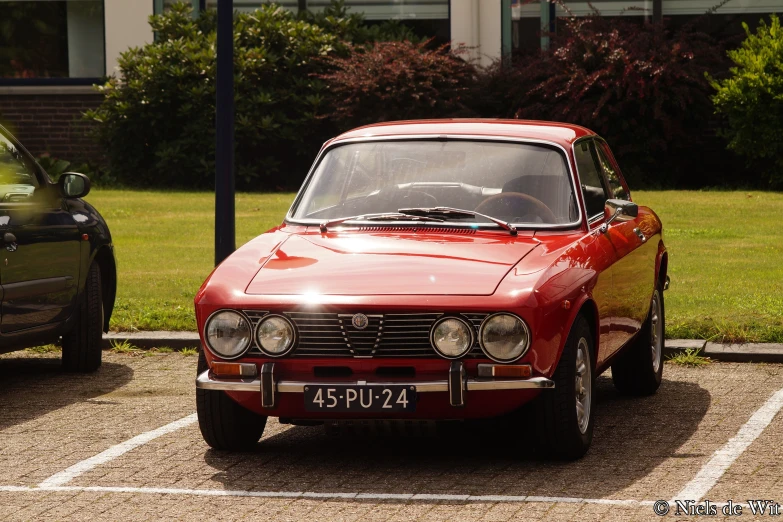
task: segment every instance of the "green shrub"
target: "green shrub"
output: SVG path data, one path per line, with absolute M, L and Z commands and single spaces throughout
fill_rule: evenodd
M 93 185 L 111 185 L 113 180 L 109 174 L 95 165 L 88 163 L 75 164 L 66 160 L 54 157 L 47 153 L 45 153 L 36 158 L 37 163 L 44 169 L 52 180 L 56 182 L 63 173 L 70 172 L 76 172 L 87 175 Z
M 747 25 L 743 23 L 747 37 L 739 49 L 729 51 L 728 56 L 736 66 L 731 69 L 731 77 L 711 83 L 718 92 L 712 98 L 717 111 L 726 117 L 728 127 L 722 133 L 730 140 L 729 148 L 750 159 L 760 173 L 775 187 L 783 186 L 783 29 L 777 16 L 771 15 L 770 24 L 762 21 L 755 34 L 751 33 Z
M 106 95 L 101 107 L 87 113 L 87 117 L 98 122 L 97 135 L 108 156 L 112 175 L 121 183 L 134 186 L 212 187 L 214 178 L 216 33 L 216 17 L 213 11 L 205 11 L 194 21 L 189 5 L 179 3 L 165 13 L 151 18 L 151 25 L 157 35 L 156 42 L 124 52 L 119 61 L 122 78 L 112 78 L 99 89 Z M 254 12 L 235 14 L 234 33 L 236 175 L 239 188 L 267 188 L 282 185 L 294 186 L 300 182 L 315 150 L 322 141 L 324 123 L 316 117 L 322 108 L 324 84 L 313 75 L 324 70 L 320 59 L 333 50 L 338 41 L 335 36 L 275 5 L 266 5 Z

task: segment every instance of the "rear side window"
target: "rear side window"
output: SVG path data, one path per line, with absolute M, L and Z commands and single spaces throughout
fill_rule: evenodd
M 582 190 L 586 206 L 587 216 L 591 218 L 604 212 L 605 203 L 608 198 L 603 182 L 595 146 L 593 140 L 585 140 L 575 145 L 575 158 Z
M 603 144 L 597 148 L 599 162 L 608 182 L 612 199 L 630 200 L 629 199 L 628 195 L 621 181 L 618 173 L 612 161 L 610 161 L 609 156 L 605 149 L 606 145 Z

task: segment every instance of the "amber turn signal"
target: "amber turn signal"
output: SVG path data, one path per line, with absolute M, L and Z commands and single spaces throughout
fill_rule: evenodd
M 257 376 L 257 368 L 255 364 L 236 363 L 224 362 L 214 362 L 212 365 L 212 371 L 216 376 L 225 377 L 234 377 L 238 378 L 243 377 L 253 377 Z
M 532 376 L 532 367 L 529 365 L 506 365 L 478 364 L 478 373 L 479 377 L 503 377 L 528 378 Z

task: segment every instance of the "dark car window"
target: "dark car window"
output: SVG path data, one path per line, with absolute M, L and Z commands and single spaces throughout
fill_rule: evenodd
M 22 152 L 15 147 L 13 143 L 0 134 L 0 203 L 24 201 L 32 197 L 36 189 L 39 185 L 34 173 L 29 167 Z
M 609 199 L 606 191 L 601 179 L 600 168 L 593 140 L 585 140 L 575 145 L 575 159 L 586 206 L 586 211 L 588 218 L 590 218 L 603 213 L 606 200 Z
M 612 198 L 616 199 L 629 200 L 628 194 L 623 185 L 613 163 L 609 158 L 603 146 L 599 146 L 597 149 L 598 157 L 600 164 L 608 182 L 611 195 Z

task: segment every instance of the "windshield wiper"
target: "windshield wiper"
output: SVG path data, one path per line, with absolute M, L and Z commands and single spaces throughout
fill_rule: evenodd
M 443 216 L 444 218 L 453 217 L 479 217 L 495 223 L 500 227 L 506 230 L 513 236 L 517 235 L 517 228 L 505 221 L 484 214 L 469 210 L 446 207 L 424 207 L 420 208 L 403 208 L 397 210 L 401 213 L 430 217 L 435 216 Z
M 376 213 L 345 217 L 321 222 L 318 227 L 322 233 L 326 232 L 328 228 L 349 221 L 362 221 L 385 220 L 399 220 L 414 221 L 443 222 L 445 219 L 433 217 L 426 217 L 419 215 L 400 212 L 392 212 L 390 213 Z

